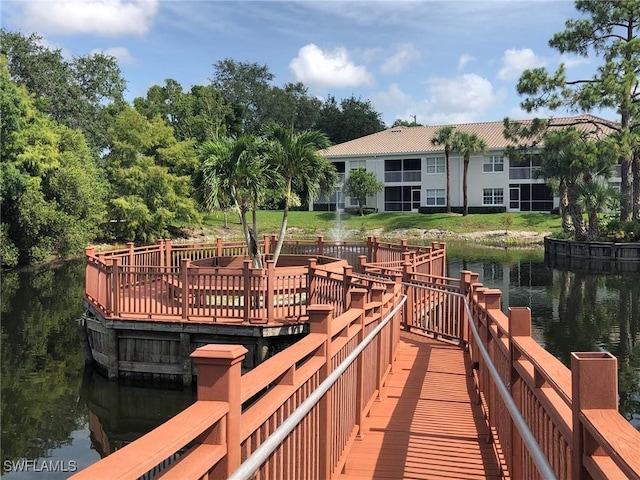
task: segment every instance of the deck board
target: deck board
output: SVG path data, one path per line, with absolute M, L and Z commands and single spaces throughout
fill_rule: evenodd
M 470 400 L 473 393 L 467 354 L 457 347 L 415 334 L 403 332 L 393 373 L 388 380 L 380 401 L 375 401 L 366 423 L 363 438 L 355 442 L 348 456 L 344 471 L 335 478 L 343 480 L 386 479 L 502 479 L 492 445 L 486 442 L 487 432 L 480 407 Z

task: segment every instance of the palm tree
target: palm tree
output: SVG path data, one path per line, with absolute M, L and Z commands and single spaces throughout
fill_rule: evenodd
M 273 259 L 277 263 L 285 236 L 290 208 L 300 203 L 298 193 L 305 192 L 309 203 L 316 199 L 321 192 L 329 192 L 333 191 L 338 181 L 337 172 L 333 164 L 320 155 L 318 151 L 328 147 L 330 143 L 327 135 L 319 131 L 297 132 L 280 125 L 272 125 L 267 130 L 267 136 L 269 143 L 267 156 L 270 164 L 275 168 L 282 180 L 282 184 L 284 203 L 283 217 Z
M 598 240 L 600 233 L 600 229 L 598 219 L 598 214 L 606 208 L 619 201 L 620 196 L 618 191 L 613 187 L 601 176 L 589 182 L 578 185 L 578 203 L 586 211 L 588 219 L 587 241 L 594 241 Z
M 454 138 L 451 150 L 463 155 L 464 164 L 463 171 L 463 214 L 465 217 L 468 213 L 468 193 L 467 184 L 468 168 L 471 155 L 475 155 L 485 153 L 487 149 L 487 144 L 485 140 L 478 137 L 475 133 L 457 132 Z
M 260 138 L 252 135 L 245 135 L 235 139 L 225 137 L 215 141 L 206 141 L 200 148 L 199 152 L 201 163 L 196 175 L 196 185 L 200 204 L 207 209 L 222 208 L 233 206 L 238 212 L 250 259 L 254 268 L 262 268 L 262 261 L 257 240 L 257 210 L 263 198 L 267 187 L 274 177 L 273 172 L 268 166 L 261 150 L 263 146 Z M 248 211 L 252 216 L 252 228 L 250 228 L 247 219 Z
M 583 207 L 591 206 L 590 203 L 599 188 L 591 185 L 596 178 L 608 179 L 611 175 L 613 159 L 617 158 L 612 152 L 613 145 L 606 141 L 592 141 L 574 128 L 569 128 L 561 130 L 547 132 L 544 138 L 544 147 L 541 153 L 542 161 L 538 176 L 543 177 L 550 184 L 558 183 L 558 190 L 560 197 L 560 206 L 563 217 L 563 230 L 568 231 L 573 227 L 575 240 L 584 241 L 593 235 L 597 224 L 591 224 L 587 227 L 583 215 Z M 589 197 L 586 202 L 580 201 L 583 194 Z M 599 192 L 595 198 L 600 197 Z
M 450 154 L 452 145 L 455 139 L 456 133 L 454 126 L 444 126 L 439 129 L 431 140 L 431 144 L 435 146 L 444 146 L 445 158 L 446 182 L 446 209 L 447 213 L 451 213 L 450 192 Z

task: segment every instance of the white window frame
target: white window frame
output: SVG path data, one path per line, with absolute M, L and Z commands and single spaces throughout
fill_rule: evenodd
M 425 202 L 425 206 L 446 206 L 445 189 L 426 189 Z
M 504 156 L 490 156 L 484 158 L 483 167 L 483 173 L 504 173 Z M 498 166 L 501 168 L 496 168 Z
M 366 160 L 350 160 L 349 163 L 349 167 L 350 171 L 358 170 L 360 168 L 364 168 L 366 171 Z
M 492 206 L 497 205 L 501 206 L 504 205 L 504 188 L 483 188 L 483 206 Z M 497 200 L 500 199 L 500 201 Z
M 442 174 L 446 173 L 445 158 L 444 156 L 438 156 L 436 157 L 427 157 L 425 164 L 425 173 L 429 175 Z M 432 164 L 429 163 L 432 162 Z

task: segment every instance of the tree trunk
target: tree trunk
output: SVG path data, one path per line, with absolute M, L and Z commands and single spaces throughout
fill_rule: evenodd
M 577 204 L 577 194 L 575 185 L 567 184 L 568 194 L 568 199 L 567 210 L 571 216 L 574 228 L 575 241 L 583 241 L 587 240 L 588 234 L 581 208 Z
M 640 151 L 634 153 L 632 165 L 632 209 L 633 220 L 640 220 Z
M 466 216 L 468 213 L 468 203 L 467 180 L 467 176 L 469 164 L 469 157 L 465 156 L 464 158 L 463 179 L 463 216 Z
M 359 204 L 359 208 L 360 216 L 364 216 L 364 206 L 363 204 Z
M 242 208 L 240 210 L 240 218 L 244 236 L 247 247 L 248 255 L 252 263 L 252 268 L 262 268 L 262 261 L 258 242 L 255 233 L 249 228 L 248 223 L 246 217 L 246 210 Z
M 273 256 L 274 263 L 277 265 L 286 232 L 287 225 L 288 219 L 289 207 L 289 203 L 291 194 L 292 184 L 292 179 L 288 179 L 287 189 L 285 199 L 284 205 L 283 216 L 279 234 Z
M 621 191 L 622 199 L 621 197 L 620 221 L 627 222 L 631 221 L 633 214 L 633 200 L 634 196 L 633 191 L 633 179 L 632 162 L 630 158 L 624 158 L 621 163 Z
M 573 231 L 573 225 L 570 214 L 567 209 L 568 201 L 568 189 L 564 179 L 560 181 L 559 190 L 559 194 L 560 198 L 559 203 L 559 207 L 560 213 L 562 217 L 562 225 L 563 231 L 568 232 Z
M 449 215 L 451 213 L 450 190 L 450 162 L 449 153 L 445 150 L 446 170 L 446 211 Z
M 599 227 L 597 214 L 597 210 L 590 211 L 588 216 L 589 218 L 589 222 L 587 236 L 587 241 L 594 241 L 598 239 L 599 235 Z

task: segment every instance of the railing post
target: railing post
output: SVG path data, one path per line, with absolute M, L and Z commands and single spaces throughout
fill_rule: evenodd
M 467 346 L 472 342 L 469 324 L 470 319 L 464 306 L 464 300 L 462 297 L 460 300 L 461 323 L 460 328 L 460 340 L 463 346 Z M 460 271 L 460 292 L 468 301 L 468 294 L 470 287 L 471 272 L 466 270 Z
M 172 262 L 171 253 L 171 240 L 166 238 L 165 243 L 165 252 L 166 258 L 165 263 L 166 267 L 171 267 L 173 266 Z
M 317 251 L 320 256 L 324 255 L 324 237 L 321 235 L 317 237 Z
M 250 321 L 250 315 L 251 289 L 251 260 L 244 260 L 243 265 L 243 285 L 244 307 L 244 321 Z
M 414 316 L 415 296 L 415 291 L 414 287 L 408 285 L 404 288 L 406 288 L 407 301 L 405 303 L 403 309 L 405 324 L 405 330 L 409 332 L 414 325 L 415 320 Z M 408 261 L 403 264 L 403 278 L 404 282 L 409 283 L 411 282 L 411 274 L 412 270 L 411 265 Z
M 367 262 L 367 257 L 363 256 L 365 255 L 362 255 L 358 256 L 358 271 L 361 273 L 365 273 L 365 266 Z
M 523 411 L 522 384 L 522 380 L 515 366 L 519 358 L 519 353 L 514 345 L 514 338 L 519 337 L 531 337 L 531 310 L 527 307 L 509 307 L 509 341 L 510 363 L 510 377 L 509 382 L 511 395 L 521 414 Z M 515 479 L 524 477 L 523 470 L 523 443 L 519 432 L 512 419 L 510 423 L 511 435 L 511 458 L 508 466 L 511 477 Z
M 113 299 L 113 303 L 111 307 L 112 313 L 114 317 L 118 317 L 120 313 L 121 283 L 120 279 L 121 263 L 121 259 L 117 257 L 112 259 L 112 279 Z M 133 290 L 131 288 L 130 295 Z
M 199 442 L 207 444 L 226 444 L 227 454 L 214 473 L 214 478 L 225 479 L 239 467 L 241 462 L 241 445 L 240 441 L 241 421 L 241 366 L 248 349 L 238 345 L 209 344 L 195 350 L 191 355 L 197 369 L 197 396 L 199 401 L 218 401 L 228 403 L 229 409 L 226 420 L 226 427 L 210 433 L 207 437 L 201 438 Z
M 308 258 L 308 276 L 307 299 L 307 305 L 310 306 L 316 303 L 317 293 L 317 281 L 315 273 L 317 265 L 317 258 Z
M 223 240 L 219 237 L 217 237 L 216 240 L 216 256 L 218 257 L 222 257 L 223 255 Z
M 485 322 L 485 329 L 486 341 L 485 346 L 493 363 L 496 364 L 496 348 L 494 344 L 494 340 L 491 327 L 493 312 L 501 310 L 501 291 L 497 289 L 486 289 L 484 293 L 485 309 L 486 313 Z M 485 398 L 487 404 L 488 418 L 490 427 L 494 427 L 495 423 L 495 415 L 493 394 L 493 389 L 490 385 L 493 383 L 488 368 L 484 368 Z
M 399 344 L 401 320 L 402 316 L 402 312 L 400 309 L 394 316 L 391 323 L 390 348 L 389 356 L 390 368 L 390 373 L 393 373 L 393 367 L 397 352 L 397 348 Z M 394 276 L 395 282 L 393 285 L 389 285 L 389 289 L 391 289 L 394 296 L 394 306 L 399 297 L 398 292 L 402 293 L 403 289 L 402 283 L 403 279 L 403 274 L 397 271 Z
M 376 366 L 376 379 L 377 401 L 382 401 L 382 379 L 384 367 L 382 363 L 384 358 L 382 354 L 382 336 L 380 333 L 376 338 L 377 359 Z M 381 323 L 383 316 L 383 301 L 386 288 L 382 286 L 375 286 L 371 288 L 371 301 L 380 304 L 377 309 L 379 318 L 377 324 Z
M 264 255 L 269 255 L 271 252 L 271 248 L 268 235 L 264 235 L 263 237 L 264 251 Z
M 582 411 L 593 409 L 604 409 L 617 411 L 618 391 L 617 358 L 607 352 L 584 352 L 580 353 L 572 352 L 571 356 L 572 406 L 573 427 L 572 432 L 572 479 L 577 480 L 589 477 L 583 462 L 584 458 L 594 455 L 599 446 L 595 440 L 582 425 L 580 417 Z
M 135 257 L 134 250 L 135 246 L 134 242 L 127 242 L 128 250 L 128 254 L 127 263 L 126 267 L 130 274 L 126 276 L 126 283 L 129 288 L 134 285 L 134 277 L 133 268 L 135 264 Z
M 159 269 L 159 273 L 163 273 L 164 271 L 164 248 L 165 240 L 163 239 L 159 239 L 157 243 L 158 245 L 158 257 Z
M 380 260 L 379 256 L 380 238 L 378 237 L 374 237 L 374 258 L 371 260 L 374 262 L 379 262 Z
M 182 320 L 188 320 L 188 315 L 190 308 L 190 292 L 189 277 L 190 259 L 186 258 L 181 258 L 180 273 L 182 292 Z
M 319 403 L 319 435 L 318 444 L 319 478 L 324 479 L 330 479 L 332 469 L 331 462 L 331 455 L 333 440 L 333 430 L 332 426 L 333 412 L 333 404 L 335 393 L 332 388 L 323 397 Z M 326 340 L 318 353 L 324 357 L 324 363 L 320 370 L 320 375 L 319 382 L 324 381 L 332 371 L 331 342 L 332 344 L 331 327 L 333 316 L 333 307 L 329 305 L 319 305 L 315 304 L 309 306 L 307 310 L 309 318 L 309 322 L 310 332 L 313 334 L 317 333 L 325 336 Z
M 373 257 L 374 247 L 373 241 L 373 237 L 369 236 L 367 238 L 367 253 L 365 261 L 372 261 Z
M 356 411 L 356 424 L 358 427 L 357 438 L 362 440 L 364 433 L 364 407 L 365 403 L 363 398 L 364 374 L 364 352 L 356 359 Z M 366 289 L 357 288 L 353 288 L 350 295 L 351 299 L 349 309 L 361 309 L 361 314 L 358 320 L 358 324 L 360 327 L 360 331 L 358 334 L 358 344 L 362 343 L 365 337 L 365 305 L 367 292 Z
M 346 311 L 351 302 L 351 298 L 350 298 L 352 274 L 353 270 L 352 266 L 349 265 L 344 267 L 343 272 L 343 300 Z
M 275 284 L 276 278 L 275 261 L 271 260 L 267 260 L 267 288 L 265 297 L 264 302 L 266 306 L 267 314 L 267 323 L 274 321 L 276 317 L 275 312 Z

